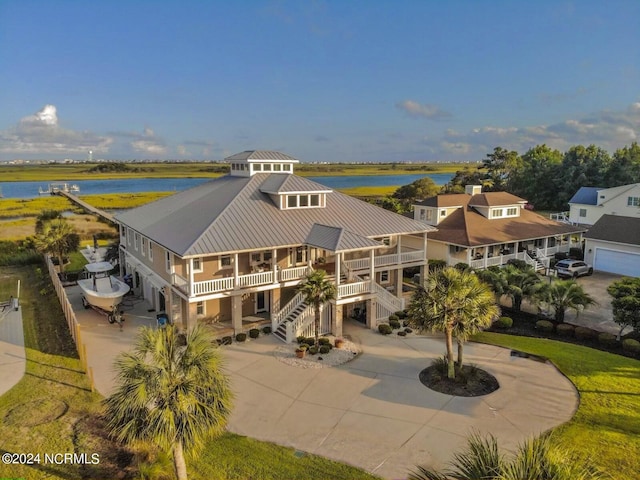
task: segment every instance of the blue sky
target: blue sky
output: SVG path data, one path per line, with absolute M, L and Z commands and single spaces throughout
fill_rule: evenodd
M 640 137 L 640 1 L 411 1 L 407 0 L 315 1 L 68 1 L 0 0 L 0 160 L 46 158 L 86 158 L 90 148 L 95 158 L 130 159 L 218 159 L 246 149 L 278 149 L 305 161 L 369 161 L 480 160 L 497 145 L 523 152 L 541 142 L 565 151 L 570 145 L 594 143 L 612 152 Z

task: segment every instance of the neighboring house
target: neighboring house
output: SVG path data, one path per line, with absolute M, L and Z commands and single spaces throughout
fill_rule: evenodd
M 429 234 L 428 243 L 428 259 L 445 260 L 449 266 L 462 262 L 474 268 L 484 268 L 494 265 L 502 265 L 513 259 L 523 260 L 540 270 L 549 266 L 549 257 L 558 252 L 568 252 L 570 248 L 581 248 L 583 228 L 550 220 L 524 208 L 527 203 L 526 200 L 505 192 L 492 192 L 482 193 L 482 186 L 470 185 L 465 188 L 465 194 L 450 194 L 438 195 L 425 200 L 414 207 L 414 219 L 425 222 L 436 227 L 437 231 Z
M 603 215 L 589 230 L 585 235 L 585 261 L 593 266 L 595 270 L 636 277 L 640 276 L 640 218 L 614 215 Z
M 569 201 L 570 209 L 567 220 L 572 223 L 582 225 L 593 225 L 604 215 L 617 215 L 631 217 L 640 218 L 640 183 L 636 183 L 611 188 L 589 187 L 581 187 Z
M 327 187 L 293 174 L 296 159 L 276 151 L 247 151 L 228 157 L 230 174 L 149 204 L 116 215 L 121 237 L 121 266 L 134 276 L 134 287 L 159 311 L 166 311 L 172 321 L 189 329 L 199 320 L 230 328 L 238 334 L 258 319 L 270 319 L 276 335 L 288 341 L 302 334 L 310 336 L 313 326 L 313 313 L 296 290 L 311 269 L 325 269 L 337 287 L 337 299 L 323 309 L 323 333 L 341 334 L 343 317 L 363 316 L 368 326 L 374 328 L 392 313 L 403 308 L 402 287 L 403 269 L 410 267 L 424 269 L 426 262 L 426 235 L 435 228 L 337 192 Z

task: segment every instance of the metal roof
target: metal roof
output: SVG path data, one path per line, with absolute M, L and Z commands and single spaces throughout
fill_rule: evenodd
M 385 245 L 383 243 L 368 238 L 349 231 L 343 228 L 317 224 L 314 224 L 311 229 L 305 241 L 306 244 L 333 252 L 339 252 L 375 248 Z
M 259 150 L 246 150 L 248 151 L 241 152 L 225 158 L 225 161 L 230 162 L 235 161 L 258 160 L 274 160 L 283 161 L 281 160 L 297 162 L 299 161 L 295 158 L 283 153 L 275 151 Z
M 262 186 L 274 176 L 282 177 L 284 175 L 262 173 L 247 177 L 223 176 L 190 189 L 117 215 L 116 220 L 181 256 L 196 256 L 220 253 L 264 249 L 305 244 L 315 224 L 342 228 L 362 237 L 374 237 L 435 231 L 435 228 L 335 191 L 326 194 L 326 207 L 318 207 L 280 210 L 273 202 L 268 194 L 261 191 Z M 304 178 L 287 175 L 295 178 L 297 188 L 308 191 L 317 191 L 320 185 Z
M 590 205 L 598 205 L 598 191 L 604 189 L 600 187 L 581 187 L 574 195 L 569 201 L 568 203 L 572 203 Z
M 275 194 L 299 192 L 313 192 L 317 193 L 322 192 L 331 192 L 332 190 L 325 186 L 307 179 L 286 173 L 273 174 L 261 184 L 260 189 L 263 193 Z

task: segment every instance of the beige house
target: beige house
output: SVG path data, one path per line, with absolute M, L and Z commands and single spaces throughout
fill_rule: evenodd
M 611 188 L 581 187 L 569 202 L 570 208 L 569 212 L 564 212 L 560 214 L 553 214 L 552 218 L 556 218 L 580 225 L 594 225 L 604 215 L 613 215 L 640 218 L 640 182 Z
M 343 319 L 357 316 L 373 329 L 392 313 L 405 307 L 402 289 L 403 270 L 407 268 L 425 269 L 427 234 L 436 230 L 432 226 L 401 216 L 348 196 L 294 174 L 296 159 L 282 153 L 269 151 L 247 151 L 228 157 L 230 174 L 144 206 L 116 215 L 121 237 L 121 266 L 134 277 L 134 290 L 149 301 L 157 311 L 166 311 L 171 321 L 188 329 L 199 321 L 240 332 L 255 324 L 269 322 L 277 336 L 289 342 L 299 335 L 310 335 L 313 327 L 313 312 L 296 290 L 307 274 L 315 269 L 325 269 L 337 288 L 337 299 L 323 307 L 322 332 L 341 335 Z
M 548 269 L 550 257 L 559 252 L 568 252 L 570 248 L 581 248 L 583 228 L 550 220 L 526 209 L 527 200 L 505 192 L 482 192 L 482 186 L 468 185 L 464 194 L 444 194 L 429 198 L 414 206 L 414 219 L 438 228 L 437 231 L 429 234 L 427 254 L 429 259 L 444 260 L 449 266 L 464 262 L 474 268 L 484 268 L 503 265 L 514 259 L 523 260 L 538 270 Z

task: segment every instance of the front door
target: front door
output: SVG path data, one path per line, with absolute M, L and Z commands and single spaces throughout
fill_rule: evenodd
M 268 292 L 266 291 L 262 291 L 260 292 L 256 292 L 255 297 L 255 313 L 258 313 L 267 311 Z

